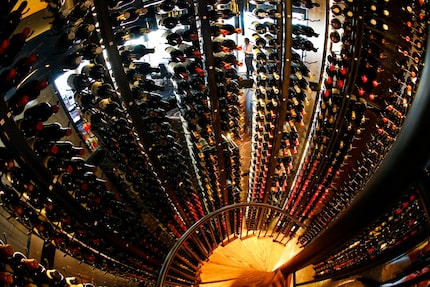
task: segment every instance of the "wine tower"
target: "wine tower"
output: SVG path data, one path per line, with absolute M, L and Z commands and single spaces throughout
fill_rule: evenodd
M 425 136 L 430 121 L 425 111 L 430 106 L 425 82 L 430 75 L 426 65 L 429 5 L 427 0 L 389 1 L 364 0 L 232 1 L 217 0 L 109 1 L 46 1 L 46 9 L 33 14 L 31 1 L 6 0 L 0 15 L 0 136 L 0 202 L 6 221 L 13 221 L 44 242 L 37 259 L 13 248 L 14 242 L 0 241 L 1 272 L 0 281 L 6 286 L 25 284 L 61 286 L 102 284 L 60 272 L 58 254 L 72 257 L 96 270 L 121 278 L 114 284 L 144 286 L 204 286 L 203 266 L 219 248 L 254 237 L 268 239 L 281 247 L 296 246 L 297 251 L 263 276 L 257 286 L 291 286 L 291 277 L 312 265 L 309 281 L 355 276 L 377 266 L 389 266 L 396 256 L 407 253 L 429 240 L 429 207 L 428 140 Z M 32 28 L 30 19 L 46 20 L 46 29 L 41 23 Z M 406 270 L 419 270 L 412 262 Z M 399 278 L 380 278 L 381 283 Z

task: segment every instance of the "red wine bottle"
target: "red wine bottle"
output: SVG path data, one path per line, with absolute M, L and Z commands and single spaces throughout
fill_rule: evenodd
M 44 157 L 49 156 L 53 156 L 57 155 L 58 151 L 58 149 L 54 142 L 47 141 L 43 139 L 37 138 L 31 140 L 29 144 L 37 156 L 44 158 Z
M 9 39 L 5 39 L 0 42 L 0 57 L 2 57 L 2 56 L 10 44 L 10 40 Z M 3 66 L 3 63 L 0 62 L 0 66 Z
M 203 68 L 202 64 L 197 61 L 189 61 L 186 66 L 187 70 L 191 73 L 189 74 L 196 74 L 201 77 L 203 77 L 205 73 L 204 69 Z
M 40 94 L 41 90 L 45 89 L 48 85 L 48 82 L 45 80 L 31 80 L 27 82 L 16 91 L 15 94 L 10 97 L 8 101 L 8 106 L 11 110 L 14 115 L 21 114 L 24 109 L 27 103 L 37 98 Z
M 17 72 L 16 68 L 12 68 L 4 71 L 0 74 L 0 92 L 5 92 L 12 88 L 16 84 L 16 80 Z
M 240 34 L 242 33 L 242 29 L 241 28 L 237 28 L 230 24 L 216 24 L 220 29 L 221 34 L 225 36 L 226 35 Z
M 21 51 L 28 37 L 30 37 L 32 33 L 31 29 L 29 27 L 25 27 L 21 33 L 14 34 L 10 39 L 10 43 L 9 45 L 4 52 L 0 57 L 0 61 L 3 65 L 7 66 L 11 64 L 14 60 L 16 55 Z
M 0 147 L 0 171 L 5 172 L 12 169 L 15 165 L 15 163 L 10 151 L 6 148 L 4 147 Z
M 51 105 L 51 104 L 47 102 L 43 102 L 36 105 L 32 106 L 28 108 L 24 111 L 24 119 L 33 122 L 39 121 L 43 122 L 49 119 L 51 116 L 59 111 L 59 106 L 57 105 Z
M 166 52 L 170 54 L 171 60 L 171 61 L 176 62 L 185 62 L 186 58 L 183 52 L 180 50 L 173 47 L 168 47 L 164 50 L 166 50 Z
M 37 137 L 47 140 L 52 141 L 57 141 L 64 137 L 69 136 L 72 134 L 72 129 L 67 127 L 65 129 L 60 123 L 56 122 L 52 122 L 54 123 L 44 124 L 41 130 L 37 133 Z
M 41 103 L 37 105 L 29 108 L 24 112 L 24 117 L 16 121 L 17 126 L 23 134 L 24 136 L 28 138 L 36 136 L 42 131 L 44 127 L 43 122 L 49 119 L 52 115 L 58 111 L 58 106 L 56 105 L 52 106 L 48 103 Z
M 184 80 L 188 80 L 189 76 L 189 74 L 186 68 L 183 64 L 179 63 L 172 62 L 168 64 L 172 68 L 175 75 L 177 77 Z
M 178 33 L 174 32 L 170 33 L 169 33 L 165 36 L 168 44 L 172 46 L 176 46 L 181 44 L 182 42 L 182 38 Z
M 192 29 L 182 30 L 184 29 L 179 29 L 174 32 L 178 33 L 181 36 L 183 41 L 188 42 L 198 41 L 199 37 L 197 31 L 196 31 Z
M 202 59 L 202 54 L 199 48 L 195 46 L 191 45 L 183 44 L 179 46 L 179 48 L 185 55 L 185 56 L 189 58 Z
M 170 17 L 170 16 L 165 18 L 160 21 L 160 25 L 161 25 L 167 28 L 168 29 L 172 29 L 178 25 L 178 19 L 174 17 Z
M 13 65 L 16 70 L 17 75 L 16 76 L 16 81 L 19 82 L 25 78 L 31 71 L 33 68 L 34 63 L 37 61 L 38 56 L 35 54 L 30 54 L 29 56 L 23 57 L 17 60 L 17 62 Z
M 56 156 L 69 159 L 76 156 L 80 156 L 84 155 L 85 151 L 84 148 L 74 146 L 72 142 L 68 141 L 56 141 L 54 142 L 56 146 L 58 151 L 57 150 Z
M 137 74 L 146 76 L 147 75 L 153 73 L 158 73 L 160 72 L 160 68 L 156 67 L 151 67 L 149 63 L 145 62 L 134 62 L 134 70 L 135 70 Z

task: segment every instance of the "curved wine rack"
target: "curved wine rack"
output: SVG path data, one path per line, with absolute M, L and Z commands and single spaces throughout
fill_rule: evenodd
M 109 190 L 100 178 L 89 177 L 95 183 L 93 197 L 109 198 L 103 207 L 89 205 L 76 186 L 64 184 L 67 171 L 56 173 L 32 149 L 33 136 L 24 136 L 8 96 L 0 104 L 1 141 L 12 151 L 19 168 L 30 173 L 35 185 L 43 190 L 41 199 L 54 201 L 77 224 L 57 223 L 54 214 L 49 225 L 56 225 L 55 231 L 44 239 L 49 240 L 58 235 L 88 249 L 102 260 L 89 260 L 90 264 L 151 284 L 156 278 L 163 259 L 170 250 L 159 278 L 159 284 L 189 286 L 199 281 L 197 275 L 201 262 L 207 260 L 215 248 L 252 233 L 282 243 L 296 237 L 304 252 L 283 268 L 284 276 L 295 271 L 296 266 L 315 264 L 316 275 L 323 277 L 345 269 L 325 263 L 356 251 L 343 246 L 361 230 L 340 231 L 339 222 L 353 221 L 357 211 L 372 205 L 377 212 L 366 213 L 357 225 L 361 228 L 379 218 L 374 228 L 392 220 L 380 210 L 396 215 L 397 210 L 388 210 L 397 204 L 414 206 L 417 210 L 407 210 L 401 223 L 410 222 L 411 227 L 400 232 L 413 238 L 418 233 L 428 234 L 427 228 L 418 228 L 428 223 L 428 180 L 418 181 L 419 196 L 415 194 L 413 200 L 400 198 L 416 182 L 416 177 L 428 160 L 427 141 L 419 137 L 428 132 L 428 117 L 419 106 L 428 107 L 426 86 L 417 84 L 429 78 L 428 65 L 424 66 L 428 43 L 428 9 L 428 1 L 393 1 L 381 3 L 374 1 L 321 1 L 321 7 L 310 1 L 231 1 L 172 1 L 135 3 L 131 0 L 120 7 L 113 1 L 94 0 L 95 9 L 88 9 L 88 1 L 73 8 L 70 22 L 96 22 L 96 42 L 104 47 L 109 57 L 92 62 L 104 66 L 106 74 L 113 71 L 113 78 L 89 79 L 86 74 L 80 74 L 84 87 L 75 94 L 100 141 L 100 148 L 88 157 L 88 163 L 99 165 L 109 180 Z M 131 69 L 123 57 L 125 48 L 117 41 L 118 33 L 128 29 L 124 23 L 117 23 L 121 12 L 135 5 L 161 8 L 152 15 L 169 36 L 190 37 L 190 31 L 197 36 L 186 44 L 203 54 L 203 59 L 189 58 L 187 64 L 201 69 L 201 75 L 191 70 L 189 80 L 180 77 L 179 68 L 190 69 L 184 64 L 172 62 L 168 82 L 173 86 L 178 127 L 173 128 L 173 120 L 167 116 L 165 99 L 145 87 L 137 86 L 129 78 Z M 239 74 L 226 66 L 236 65 L 235 46 L 225 53 L 214 52 L 215 48 L 240 40 L 242 35 L 214 36 L 213 31 L 225 21 L 237 25 L 244 20 L 237 6 L 256 19 L 254 25 L 264 32 L 252 34 L 257 45 L 250 114 L 252 125 L 248 140 L 251 144 L 249 172 L 242 170 L 239 124 Z M 326 26 L 320 32 L 324 39 L 318 49 L 314 47 L 316 33 L 312 32 L 311 8 L 326 16 Z M 310 84 L 310 54 L 322 49 L 317 82 Z M 92 94 L 90 81 L 100 81 L 118 88 Z M 87 228 L 92 235 L 78 239 L 68 234 Z M 29 205 L 31 214 L 46 212 L 48 204 L 39 208 Z M 365 199 L 384 200 L 381 190 L 390 198 L 377 206 Z M 20 193 L 14 191 L 9 195 L 27 199 L 27 191 Z M 104 245 L 96 245 L 92 237 L 102 236 Z M 180 20 L 186 23 L 178 29 L 170 27 Z M 405 175 L 397 172 L 403 165 L 409 167 Z M 384 54 L 396 55 L 394 62 L 387 60 Z M 180 45 L 169 43 L 171 51 L 178 50 Z M 417 150 L 403 149 L 405 145 L 417 146 Z M 297 24 L 294 13 L 304 16 Z M 169 6 L 181 5 L 168 13 Z M 361 266 L 350 264 L 348 271 Z M 109 262 L 120 266 L 109 269 Z M 244 6 L 255 5 L 253 12 Z

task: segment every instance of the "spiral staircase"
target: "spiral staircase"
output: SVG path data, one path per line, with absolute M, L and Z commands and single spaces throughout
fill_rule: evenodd
M 289 216 L 287 212 L 275 207 L 266 204 L 252 203 L 243 203 L 224 207 L 211 214 L 207 215 L 191 227 L 176 243 L 167 257 L 160 274 L 158 286 L 286 286 L 286 281 L 280 273 L 275 273 L 276 268 L 280 266 L 299 251 L 296 244 L 287 244 L 291 239 L 288 235 L 288 227 L 295 223 L 304 226 Z

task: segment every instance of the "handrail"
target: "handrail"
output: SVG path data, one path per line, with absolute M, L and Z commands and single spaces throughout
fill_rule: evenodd
M 194 232 L 207 222 L 212 219 L 219 215 L 232 210 L 239 209 L 246 207 L 255 207 L 260 208 L 269 209 L 284 215 L 289 219 L 295 222 L 299 227 L 304 227 L 306 226 L 297 219 L 293 217 L 285 210 L 281 209 L 278 207 L 263 203 L 246 202 L 244 203 L 239 203 L 225 206 L 213 212 L 208 214 L 192 225 L 176 242 L 166 257 L 160 270 L 159 275 L 156 286 L 163 286 L 166 278 L 167 273 L 173 261 L 177 254 L 178 250 L 182 247 L 184 242 L 193 235 Z

